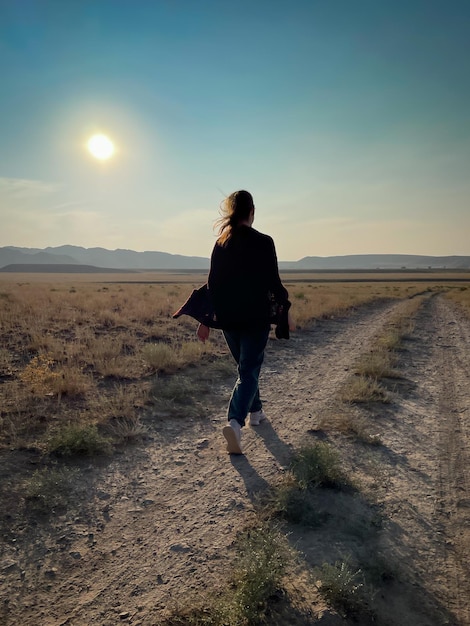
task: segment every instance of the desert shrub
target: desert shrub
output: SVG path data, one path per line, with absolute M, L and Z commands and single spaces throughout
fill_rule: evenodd
M 143 436 L 147 431 L 146 427 L 141 422 L 139 416 L 134 416 L 130 417 L 118 417 L 110 420 L 107 426 L 107 430 L 111 436 L 119 441 L 129 442 L 137 439 Z
M 42 513 L 51 513 L 66 507 L 77 491 L 77 484 L 79 477 L 79 470 L 75 468 L 61 467 L 63 468 L 46 468 L 35 471 L 25 483 L 23 487 L 26 503 L 29 508 Z
M 144 346 L 142 353 L 142 357 L 153 371 L 158 372 L 170 372 L 175 370 L 179 363 L 178 355 L 173 347 L 165 343 L 154 343 Z
M 83 373 L 80 368 L 72 366 L 68 367 L 64 367 L 54 372 L 54 376 L 50 383 L 50 389 L 52 393 L 60 398 L 64 395 L 72 397 L 82 396 L 91 390 L 93 386 L 93 382 L 90 376 Z
M 59 377 L 58 373 L 53 371 L 54 361 L 48 354 L 41 354 L 33 358 L 20 374 L 20 380 L 29 386 L 32 393 L 40 395 L 46 394 L 52 392 L 52 383 Z
M 86 393 L 92 387 L 92 382 L 90 378 L 82 372 L 79 367 L 63 365 L 57 369 L 55 360 L 49 354 L 40 354 L 32 359 L 20 374 L 20 380 L 24 383 L 28 385 L 32 393 L 36 395 L 54 395 L 60 398 L 62 395 L 77 396 Z
M 402 341 L 402 336 L 400 330 L 396 327 L 390 327 L 379 337 L 377 341 L 378 345 L 386 350 L 390 350 L 391 351 L 399 349 Z
M 348 559 L 342 561 L 338 561 L 333 564 L 324 563 L 319 571 L 319 591 L 328 604 L 332 607 L 343 617 L 356 616 L 367 609 L 367 604 L 365 590 L 364 577 L 361 570 L 352 568 Z
M 269 598 L 280 588 L 282 578 L 284 574 L 288 560 L 288 552 L 285 541 L 277 531 L 268 525 L 263 525 L 248 531 L 238 539 L 238 555 L 231 581 L 232 588 L 219 606 L 217 611 L 221 617 L 221 624 L 227 623 L 234 626 L 238 624 L 257 624 L 266 616 Z
M 306 527 L 315 528 L 320 527 L 326 520 L 326 516 L 318 511 L 313 502 L 312 493 L 307 489 L 300 487 L 292 474 L 289 474 L 281 483 L 267 492 L 261 500 L 261 505 L 260 515 L 268 518 L 273 517 L 281 518 L 290 523 L 302 525 Z
M 204 607 L 195 605 L 178 608 L 171 617 L 162 622 L 162 626 L 248 626 L 269 623 L 269 601 L 280 588 L 284 574 L 290 559 L 290 552 L 285 540 L 277 530 L 267 525 L 261 525 L 242 534 L 238 539 L 236 545 L 237 553 L 232 574 L 229 577 L 229 587 L 217 596 L 208 599 Z
M 360 359 L 356 367 L 356 373 L 360 375 L 375 379 L 391 378 L 395 378 L 399 376 L 398 372 L 393 367 L 396 361 L 394 353 L 385 349 L 380 350 L 374 350 L 368 354 L 364 354 Z
M 377 380 L 364 376 L 352 376 L 347 382 L 341 391 L 341 399 L 343 402 L 355 404 L 356 403 L 379 402 L 386 403 L 390 402 L 390 397 L 386 390 Z
M 68 424 L 56 430 L 50 437 L 47 444 L 48 453 L 54 453 L 63 456 L 79 455 L 90 456 L 110 453 L 112 449 L 110 440 L 99 432 L 97 426 L 93 424 L 92 425 Z
M 181 366 L 183 366 L 198 362 L 205 353 L 205 345 L 198 341 L 188 341 L 182 343 L 178 350 L 179 359 Z
M 320 442 L 310 446 L 306 446 L 300 449 L 295 455 L 290 464 L 290 468 L 296 480 L 301 488 L 316 487 L 322 486 L 340 488 L 350 485 L 350 481 L 346 476 L 341 466 L 339 454 L 326 443 Z

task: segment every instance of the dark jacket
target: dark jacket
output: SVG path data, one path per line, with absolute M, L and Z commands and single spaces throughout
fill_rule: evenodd
M 184 304 L 171 316 L 176 319 L 183 315 L 187 315 L 192 317 L 202 324 L 211 328 L 215 328 L 220 329 L 221 327 L 216 317 L 210 296 L 207 284 L 201 287 L 193 290 L 191 294 Z M 288 314 L 291 304 L 288 300 L 285 304 L 278 304 L 272 297 L 270 311 L 270 324 L 275 324 L 275 334 L 278 339 L 290 339 L 290 334 L 289 329 Z
M 234 229 L 230 239 L 223 245 L 216 243 L 211 256 L 211 266 L 208 279 L 208 285 L 210 297 L 217 321 L 222 329 L 253 329 L 265 326 L 272 322 L 272 302 L 288 311 L 288 293 L 280 281 L 275 247 L 272 238 L 250 227 L 243 225 Z
M 221 328 L 220 324 L 216 321 L 215 313 L 209 294 L 207 283 L 201 287 L 193 290 L 191 294 L 184 304 L 171 316 L 176 319 L 182 315 L 187 315 L 194 318 L 200 323 L 211 328 Z

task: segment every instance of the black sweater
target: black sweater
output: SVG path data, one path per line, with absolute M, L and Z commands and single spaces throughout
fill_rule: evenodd
M 235 228 L 229 240 L 223 245 L 216 243 L 211 256 L 211 266 L 208 279 L 209 292 L 218 322 L 223 329 L 255 329 L 268 325 L 270 321 L 271 295 L 280 306 L 288 303 L 288 293 L 280 280 L 274 243 L 272 238 L 246 225 Z

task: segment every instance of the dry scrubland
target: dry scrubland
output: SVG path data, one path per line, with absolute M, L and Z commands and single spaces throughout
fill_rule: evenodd
M 30 523 L 47 525 L 50 514 L 73 515 L 80 496 L 81 458 L 98 465 L 132 443 L 139 445 L 165 428 L 165 420 L 200 420 L 208 417 L 220 401 L 210 399 L 215 388 L 233 381 L 234 370 L 219 332 L 205 346 L 195 341 L 195 322 L 189 318 L 171 319 L 171 315 L 202 280 L 182 275 L 169 284 L 105 283 L 61 276 L 46 281 L 24 277 L 0 281 L 0 441 L 1 451 L 0 492 L 6 505 L 1 521 L 6 545 L 19 537 Z M 298 565 L 286 538 L 282 523 L 318 528 L 324 522 L 316 506 L 317 490 L 324 486 L 369 497 L 372 487 L 358 484 L 345 473 L 338 448 L 321 441 L 294 450 L 284 479 L 260 493 L 255 515 L 237 541 L 237 560 L 232 569 L 219 575 L 230 580 L 230 591 L 223 590 L 199 607 L 179 605 L 169 618 L 135 623 L 238 626 L 260 623 L 293 624 L 314 623 L 299 615 L 287 618 L 282 606 L 290 607 L 297 593 L 285 579 Z M 289 275 L 284 280 L 290 294 L 299 335 L 310 331 L 317 321 L 339 318 L 358 308 L 402 300 L 403 305 L 359 358 L 341 387 L 338 404 L 322 416 L 316 427 L 319 432 L 329 431 L 371 448 L 382 445 L 381 437 L 371 425 L 366 411 L 371 402 L 386 405 L 400 380 L 399 351 L 403 339 L 413 333 L 415 316 L 426 299 L 442 293 L 470 316 L 470 288 L 468 283 L 457 285 L 436 278 L 436 283 L 390 282 L 337 282 L 329 284 L 291 280 Z M 336 615 L 377 624 L 374 598 L 386 581 L 395 577 L 391 563 L 370 559 L 367 573 L 347 558 L 324 563 L 314 579 L 324 602 Z M 371 527 L 383 524 L 378 508 L 371 508 Z M 7 559 L 1 571 L 8 572 L 13 561 Z M 370 482 L 381 478 L 379 466 Z M 274 601 L 278 617 L 269 614 Z M 367 535 L 356 539 L 367 541 Z
M 226 349 L 219 333 L 213 333 L 212 341 L 205 346 L 195 339 L 195 322 L 186 316 L 175 322 L 171 316 L 197 284 L 121 284 L 71 283 L 61 277 L 50 283 L 0 283 L 0 369 L 2 400 L 0 424 L 0 444 L 11 449 L 34 445 L 46 453 L 86 453 L 87 438 L 94 453 L 109 450 L 110 445 L 139 432 L 141 411 L 149 402 L 167 408 L 175 392 L 170 375 L 192 365 L 206 366 L 211 363 L 213 373 L 218 362 L 222 373 L 228 371 Z M 300 329 L 319 319 L 339 315 L 352 308 L 384 298 L 404 298 L 424 290 L 421 284 L 346 284 L 322 285 L 286 282 L 292 301 L 296 323 Z M 83 449 L 73 450 L 74 440 Z

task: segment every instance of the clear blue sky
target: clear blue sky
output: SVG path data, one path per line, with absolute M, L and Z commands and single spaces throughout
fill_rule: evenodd
M 242 187 L 253 192 L 256 208 L 255 227 L 274 236 L 280 260 L 295 260 L 305 256 L 365 253 L 470 254 L 470 3 L 466 0 L 249 0 L 36 0 L 0 0 L 0 244 L 33 247 L 67 244 L 160 251 L 209 257 L 214 240 L 213 225 L 222 196 Z M 105 162 L 96 161 L 86 150 L 86 141 L 94 132 L 105 132 L 116 144 L 116 156 Z

